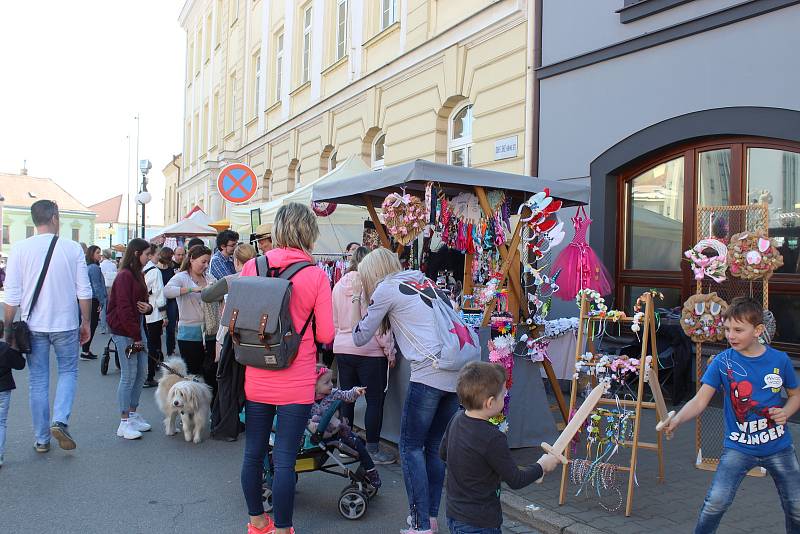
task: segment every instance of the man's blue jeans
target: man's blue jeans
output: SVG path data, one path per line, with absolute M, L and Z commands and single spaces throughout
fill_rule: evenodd
M 50 413 L 49 390 L 50 369 L 49 362 L 51 345 L 56 354 L 58 373 L 58 379 L 54 404 L 52 421 L 68 424 L 77 386 L 79 346 L 79 331 L 77 329 L 63 332 L 31 332 L 31 352 L 28 356 L 29 380 L 29 400 L 36 442 L 41 444 L 50 443 Z
M 258 516 L 264 513 L 262 494 L 263 471 L 267 454 L 270 434 L 277 414 L 274 444 L 272 454 L 274 473 L 272 484 L 274 522 L 277 528 L 288 528 L 292 526 L 295 485 L 295 464 L 311 409 L 311 404 L 270 405 L 246 400 L 245 409 L 245 447 L 241 475 L 241 484 L 250 516 Z
M 488 528 L 474 527 L 462 522 L 447 517 L 448 526 L 451 534 L 502 534 L 501 528 Z
M 778 492 L 785 515 L 786 533 L 800 533 L 800 466 L 793 445 L 777 453 L 762 457 L 746 454 L 730 448 L 725 448 L 711 486 L 705 499 L 695 530 L 695 534 L 707 534 L 716 532 L 723 515 L 733 501 L 737 490 L 746 473 L 751 469 L 758 466 L 765 468 L 773 480 Z
M 412 528 L 419 530 L 430 530 L 430 518 L 438 515 L 445 473 L 445 465 L 439 456 L 440 445 L 448 423 L 459 407 L 456 393 L 443 391 L 420 383 L 410 382 L 402 414 L 400 442 L 399 448 L 405 485 L 408 497 Z

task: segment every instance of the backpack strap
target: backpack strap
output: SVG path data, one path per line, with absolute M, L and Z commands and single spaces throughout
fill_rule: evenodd
M 143 274 L 146 274 L 154 269 L 158 268 L 155 266 L 151 266 L 143 271 Z
M 307 261 L 300 261 L 292 264 L 285 268 L 277 277 L 287 280 L 290 280 L 299 272 L 304 269 L 313 265 L 313 264 Z M 309 316 L 299 334 L 302 338 L 306 331 L 314 316 L 313 307 Z
M 269 275 L 269 265 L 267 255 L 263 255 L 256 258 L 256 266 L 257 276 L 261 276 L 268 277 Z

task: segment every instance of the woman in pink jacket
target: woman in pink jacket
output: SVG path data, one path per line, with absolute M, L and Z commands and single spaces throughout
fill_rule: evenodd
M 350 265 L 347 273 L 333 288 L 333 319 L 336 332 L 333 348 L 338 368 L 338 387 L 345 391 L 357 386 L 366 386 L 365 398 L 367 403 L 365 418 L 367 449 L 375 464 L 390 464 L 396 461 L 395 456 L 379 449 L 388 368 L 393 367 L 395 362 L 394 339 L 390 331 L 383 334 L 377 334 L 365 346 L 357 347 L 353 342 L 352 327 L 353 307 L 360 305 L 353 297 L 360 296 L 360 286 L 358 295 L 354 295 L 353 282 L 357 275 L 357 266 L 369 252 L 367 247 L 358 247 L 352 254 Z M 344 403 L 339 412 L 352 426 L 354 411 L 354 404 Z M 366 315 L 366 305 L 360 309 L 362 315 Z
M 272 371 L 247 366 L 245 373 L 245 386 L 246 440 L 241 476 L 241 482 L 250 517 L 247 534 L 293 534 L 292 520 L 295 484 L 295 460 L 315 396 L 317 350 L 314 337 L 316 331 L 316 342 L 330 343 L 334 337 L 330 283 L 325 273 L 317 267 L 306 267 L 292 278 L 292 294 L 289 308 L 295 327 L 298 333 L 312 313 L 315 327 L 306 329 L 294 362 L 287 369 Z M 276 214 L 273 234 L 275 247 L 266 254 L 270 268 L 284 269 L 297 262 L 313 262 L 310 252 L 319 234 L 316 218 L 307 206 L 297 203 L 290 203 L 281 207 Z M 265 514 L 262 499 L 262 472 L 273 422 L 277 413 L 277 425 L 273 453 L 274 476 L 272 485 L 274 520 Z M 257 276 L 255 260 L 250 260 L 241 272 L 241 276 Z

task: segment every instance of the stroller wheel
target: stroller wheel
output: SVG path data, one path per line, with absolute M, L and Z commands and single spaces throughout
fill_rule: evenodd
M 117 369 L 120 369 L 120 363 L 118 353 L 117 351 L 114 351 L 115 362 Z
M 108 349 L 105 350 L 101 359 L 100 369 L 101 375 L 107 376 L 110 359 Z
M 269 513 L 273 510 L 273 506 L 272 489 L 265 484 L 262 487 L 262 499 L 264 504 L 264 508 L 265 512 Z
M 339 511 L 342 516 L 349 520 L 357 520 L 364 516 L 367 510 L 368 502 L 368 498 L 366 494 L 349 486 L 342 492 L 339 501 Z

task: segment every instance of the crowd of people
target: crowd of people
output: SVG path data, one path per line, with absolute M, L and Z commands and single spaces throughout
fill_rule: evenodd
M 301 262 L 309 262 L 294 273 L 288 309 L 295 330 L 302 338 L 289 366 L 275 370 L 250 366 L 244 367 L 245 444 L 240 479 L 249 517 L 248 534 L 293 534 L 295 463 L 303 432 L 309 427 L 328 440 L 340 440 L 357 454 L 369 483 L 376 489 L 382 484 L 376 466 L 400 461 L 408 500 L 407 526 L 401 534 L 430 534 L 441 531 L 437 521 L 444 486 L 447 490 L 446 517 L 450 533 L 501 533 L 500 482 L 519 489 L 558 467 L 558 459 L 546 453 L 533 465 L 520 468 L 512 460 L 505 435 L 488 420 L 503 410 L 506 376 L 503 367 L 474 360 L 458 369 L 439 368 L 436 355 L 443 349 L 430 302 L 403 289 L 431 283 L 421 271 L 403 269 L 396 253 L 382 247 L 371 251 L 354 243 L 348 244 L 349 271 L 332 287 L 325 271 L 314 266 L 311 252 L 320 233 L 311 208 L 292 202 L 279 208 L 273 225 L 261 225 L 252 237 L 273 276 Z M 155 385 L 155 372 L 163 359 L 162 338 L 166 329 L 166 355 L 181 355 L 190 374 L 199 376 L 217 393 L 217 363 L 229 328 L 219 320 L 230 287 L 237 277 L 260 276 L 256 247 L 239 241 L 239 234 L 228 230 L 217 235 L 214 252 L 197 238 L 176 249 L 157 248 L 140 238 L 130 240 L 117 267 L 110 252 L 58 238 L 59 214 L 54 202 L 40 199 L 30 209 L 38 233 L 16 245 L 9 261 L 5 300 L 5 341 L 0 343 L 0 467 L 3 459 L 6 418 L 14 384 L 11 370 L 29 366 L 29 398 L 36 452 L 48 453 L 52 438 L 66 451 L 78 446 L 68 428 L 77 383 L 78 359 L 92 360 L 91 343 L 98 325 L 108 332 L 121 354 L 117 397 L 120 419 L 117 436 L 136 440 L 152 427 L 138 411 L 142 388 Z M 787 512 L 787 529 L 799 523 L 795 500 L 784 498 L 787 491 L 795 496 L 800 465 L 781 445 L 792 442 L 787 431 L 765 458 L 745 447 L 725 454 L 701 515 L 702 532 L 712 532 L 734 495 L 742 474 L 756 464 L 773 471 Z M 767 354 L 763 367 L 783 372 L 788 364 L 785 354 L 757 345 L 760 311 L 754 303 L 734 304 L 725 315 L 732 348 L 723 360 L 743 368 Z M 402 410 L 398 458 L 380 445 L 387 380 L 400 356 L 410 363 L 410 379 Z M 721 383 L 715 366 L 710 367 L 699 395 L 672 420 L 667 433 L 701 412 Z M 770 408 L 769 417 L 781 426 L 800 406 L 793 372 L 784 379 L 791 398 L 784 408 Z M 266 514 L 262 494 L 263 471 L 271 437 L 273 516 Z M 362 395 L 366 401 L 363 439 L 353 430 L 353 403 Z M 52 348 L 57 358 L 58 380 L 51 418 L 49 391 L 49 356 Z M 331 344 L 338 376 L 320 361 L 320 344 Z M 337 400 L 343 407 L 324 429 L 319 428 L 322 413 Z

